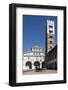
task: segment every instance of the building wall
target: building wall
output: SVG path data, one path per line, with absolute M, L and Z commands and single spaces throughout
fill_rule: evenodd
M 44 57 L 30 57 L 26 56 L 28 57 L 24 57 L 23 64 L 23 69 L 25 70 L 29 70 L 29 68 L 30 67 L 26 66 L 26 62 L 30 61 L 32 65 L 32 69 L 35 69 L 34 63 L 35 61 L 39 61 L 40 65 L 40 69 L 42 66 L 42 62 L 44 61 Z
M 27 62 L 31 62 L 32 68 L 33 69 L 35 69 L 34 62 L 38 61 L 40 64 L 40 69 L 42 67 L 42 63 L 45 59 L 45 52 L 44 54 L 43 49 L 38 47 L 39 46 L 33 47 L 32 47 L 31 51 L 28 51 L 24 53 L 23 58 L 23 63 L 22 61 L 23 65 L 23 70 L 30 70 L 28 65 L 27 67 L 26 64 Z

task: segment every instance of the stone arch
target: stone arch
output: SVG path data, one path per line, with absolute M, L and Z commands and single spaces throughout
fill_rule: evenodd
M 34 64 L 36 72 L 40 70 L 40 62 L 39 61 L 35 61 Z
M 40 66 L 40 62 L 39 61 L 35 61 L 34 64 L 34 66 Z
M 27 61 L 26 63 L 26 67 L 27 66 L 30 68 L 28 69 L 32 69 L 32 63 L 29 61 Z

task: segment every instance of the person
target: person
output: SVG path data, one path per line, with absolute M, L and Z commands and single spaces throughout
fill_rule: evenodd
M 35 67 L 37 73 L 38 71 L 39 73 L 40 67 L 38 65 Z

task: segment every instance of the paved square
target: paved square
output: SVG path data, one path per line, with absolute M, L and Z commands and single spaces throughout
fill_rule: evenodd
M 50 74 L 57 73 L 57 70 L 43 70 L 36 72 L 35 70 L 31 70 L 29 71 L 23 71 L 23 74 L 26 75 L 39 74 Z

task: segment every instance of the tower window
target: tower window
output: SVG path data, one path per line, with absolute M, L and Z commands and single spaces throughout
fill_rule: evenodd
M 49 38 L 53 38 L 53 36 L 49 36 Z
M 52 41 L 50 41 L 50 44 L 52 44 Z
M 53 33 L 53 31 L 49 30 L 49 33 Z
M 50 46 L 50 49 L 52 49 L 52 46 Z
M 53 28 L 53 26 L 51 25 L 49 25 L 49 28 Z

